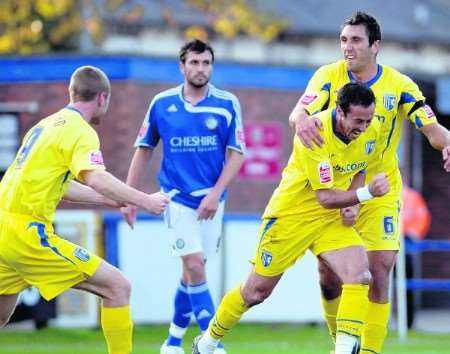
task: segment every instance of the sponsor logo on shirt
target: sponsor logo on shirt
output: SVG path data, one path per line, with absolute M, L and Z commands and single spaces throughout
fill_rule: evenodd
M 171 147 L 177 148 L 186 147 L 194 147 L 203 146 L 201 147 L 216 146 L 218 144 L 216 135 L 210 135 L 208 136 L 175 136 L 170 139 L 170 143 Z
M 301 97 L 300 101 L 302 104 L 307 105 L 311 104 L 318 96 L 317 94 L 313 93 L 306 93 Z
M 435 117 L 435 115 L 433 111 L 429 105 L 425 105 L 423 108 L 424 112 L 425 110 L 426 116 L 427 118 L 431 118 Z
M 343 174 L 356 171 L 359 170 L 365 169 L 368 165 L 365 161 L 361 161 L 361 162 L 350 163 L 346 165 L 342 166 L 338 164 L 337 163 L 334 167 L 333 165 L 334 170 L 335 170 Z
M 385 108 L 389 111 L 390 111 L 395 107 L 396 103 L 396 96 L 391 94 L 385 94 L 383 98 L 383 104 Z
M 329 163 L 330 162 L 321 162 L 318 167 L 320 183 L 324 184 L 330 182 L 331 180 L 331 167 Z
M 104 163 L 101 151 L 91 151 L 89 155 L 89 161 L 91 165 L 104 165 Z

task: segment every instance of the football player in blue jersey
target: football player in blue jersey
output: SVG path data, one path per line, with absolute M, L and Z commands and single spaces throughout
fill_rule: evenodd
M 243 163 L 245 146 L 240 105 L 238 100 L 233 94 L 215 87 L 209 83 L 214 61 L 214 51 L 210 45 L 199 40 L 194 40 L 185 44 L 180 51 L 180 69 L 184 77 L 184 84 L 157 94 L 151 102 L 135 144 L 136 148 L 128 173 L 127 182 L 130 186 L 137 186 L 141 177 L 148 166 L 154 150 L 160 140 L 164 146 L 159 180 L 162 190 L 171 196 L 171 202 L 165 214 L 165 221 L 173 255 L 181 257 L 182 261 L 181 279 L 176 291 L 174 301 L 174 313 L 168 336 L 161 348 L 161 354 L 174 354 L 185 353 L 181 347 L 182 339 L 187 329 L 192 312 L 201 330 L 205 331 L 215 311 L 205 274 L 205 259 L 217 252 L 220 244 L 226 189 Z M 121 209 L 125 219 L 132 226 L 136 219 L 136 207 L 129 206 Z M 216 350 L 216 354 L 225 353 L 222 346 Z

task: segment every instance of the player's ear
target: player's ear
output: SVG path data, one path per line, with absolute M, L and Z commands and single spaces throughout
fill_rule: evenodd
M 372 43 L 371 47 L 372 53 L 376 55 L 378 54 L 380 48 L 381 42 L 380 40 L 376 40 Z

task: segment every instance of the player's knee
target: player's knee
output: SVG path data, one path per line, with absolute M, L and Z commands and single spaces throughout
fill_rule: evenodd
M 255 288 L 250 291 L 244 291 L 243 294 L 244 300 L 247 306 L 250 307 L 257 305 L 265 301 L 270 295 L 272 291 L 273 290 L 268 288 L 262 287 L 258 287 L 256 288 Z
M 372 275 L 371 277 L 371 272 L 367 269 L 363 271 L 360 276 L 360 284 L 367 285 L 369 285 L 371 281 Z
M 321 279 L 320 284 L 321 292 L 324 299 L 329 300 L 335 299 L 336 298 L 340 296 L 341 294 L 342 285 L 339 279 L 338 280 L 338 281 L 327 282 L 323 283 Z
M 121 274 L 115 280 L 113 284 L 109 288 L 109 293 L 108 298 L 109 298 L 116 303 L 125 304 L 129 302 L 131 295 L 131 289 L 132 289 L 130 281 Z
M 186 261 L 184 263 L 184 270 L 187 274 L 189 278 L 192 283 L 196 283 L 199 281 L 203 280 L 205 277 L 205 263 L 203 259 L 201 258 L 193 258 Z

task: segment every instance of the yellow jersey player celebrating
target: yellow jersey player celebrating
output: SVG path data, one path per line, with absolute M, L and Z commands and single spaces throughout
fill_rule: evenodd
M 37 123 L 26 135 L 14 162 L 8 169 L 0 185 L 0 326 L 4 326 L 14 310 L 18 295 L 24 288 L 35 286 L 46 300 L 52 299 L 69 288 L 77 288 L 102 297 L 101 324 L 110 354 L 130 354 L 132 350 L 132 324 L 129 305 L 130 293 L 130 284 L 120 271 L 97 256 L 78 246 L 61 238 L 54 233 L 52 223 L 57 205 L 62 198 L 69 201 L 103 204 L 115 207 L 119 207 L 129 203 L 141 207 L 151 213 L 161 214 L 170 200 L 163 193 L 157 193 L 150 195 L 136 190 L 119 181 L 105 170 L 97 134 L 90 124 L 98 124 L 107 111 L 110 98 L 110 82 L 102 71 L 94 67 L 85 66 L 77 69 L 72 75 L 69 88 L 70 103 L 64 108 Z M 84 183 L 75 182 L 74 178 Z
M 368 315 L 362 334 L 362 353 L 380 353 L 386 335 L 390 310 L 388 293 L 390 272 L 394 265 L 399 247 L 399 209 L 402 185 L 396 153 L 400 139 L 403 120 L 408 119 L 426 136 L 433 147 L 442 150 L 445 170 L 450 171 L 450 133 L 438 123 L 432 109 L 425 104 L 425 99 L 416 84 L 408 77 L 388 66 L 377 64 L 376 57 L 380 48 L 381 33 L 380 28 L 375 18 L 363 12 L 358 12 L 344 22 L 340 36 L 341 48 L 345 59 L 322 67 L 317 70 L 310 81 L 304 94 L 300 99 L 290 116 L 290 123 L 295 127 L 296 133 L 306 147 L 321 146 L 325 141 L 320 132 L 322 124 L 319 118 L 309 117 L 328 108 L 335 100 L 338 90 L 344 85 L 350 82 L 364 82 L 372 89 L 376 97 L 375 117 L 381 122 L 380 144 L 382 148 L 382 165 L 370 165 L 366 174 L 369 181 L 378 171 L 385 171 L 388 176 L 390 191 L 386 196 L 363 203 L 358 219 L 359 206 L 348 209 L 343 216 L 344 223 L 352 224 L 356 219 L 356 226 L 362 237 L 367 251 L 372 279 L 370 286 Z M 340 284 L 324 263 L 320 263 L 319 268 L 321 275 L 322 300 L 326 320 L 333 337 L 337 326 L 335 322 L 341 293 Z
M 382 196 L 390 189 L 385 174 L 376 175 L 369 185 L 363 186 L 365 170 L 369 165 L 378 161 L 381 155 L 377 147 L 380 124 L 373 116 L 375 108 L 375 98 L 372 91 L 365 84 L 351 83 L 346 85 L 339 91 L 336 108 L 320 113 L 319 118 L 324 127 L 323 135 L 325 142 L 320 149 L 310 150 L 303 146 L 297 137 L 294 138 L 294 148 L 278 188 L 274 192 L 265 210 L 259 234 L 260 239 L 251 273 L 243 285 L 232 290 L 225 295 L 204 336 L 194 339 L 193 354 L 210 354 L 226 334 L 249 308 L 262 302 L 270 295 L 285 271 L 301 258 L 308 249 L 329 266 L 339 277 L 343 284 L 343 292 L 338 314 L 336 354 L 350 354 L 354 350 L 365 315 L 368 303 L 368 286 L 370 279 L 367 256 L 359 236 L 355 229 L 342 223 L 339 209 L 357 204 L 362 201 Z

